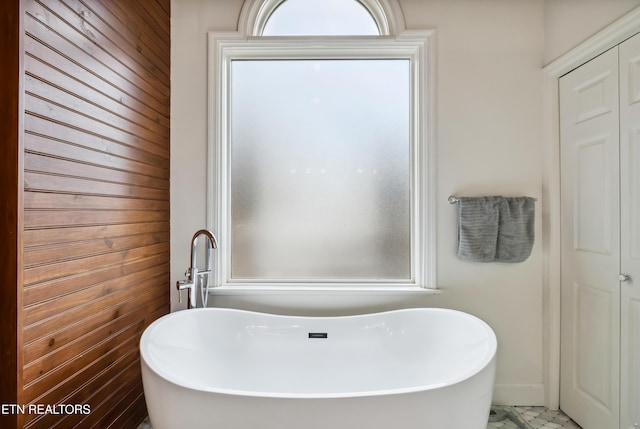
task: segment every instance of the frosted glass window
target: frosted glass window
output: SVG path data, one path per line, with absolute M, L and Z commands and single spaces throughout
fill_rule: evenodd
M 229 193 L 231 255 L 231 279 L 257 279 L 271 281 L 406 281 L 411 279 L 411 185 L 412 181 L 410 131 L 410 61 L 402 59 L 363 60 L 234 60 L 231 67 Z
M 263 35 L 355 35 L 381 35 L 374 19 L 366 8 L 356 0 L 286 0 L 276 8 L 269 18 L 263 30 Z

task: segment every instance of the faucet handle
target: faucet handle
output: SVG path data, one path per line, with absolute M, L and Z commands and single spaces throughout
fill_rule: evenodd
M 191 270 L 190 266 L 189 268 L 186 269 L 184 275 L 186 276 L 184 277 L 190 278 Z
M 179 293 L 179 303 L 182 303 L 182 290 L 186 288 L 189 288 L 189 281 L 187 280 L 178 280 L 176 284 L 176 288 L 178 289 Z

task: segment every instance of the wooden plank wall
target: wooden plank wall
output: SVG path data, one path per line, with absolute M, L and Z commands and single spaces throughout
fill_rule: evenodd
M 28 428 L 135 428 L 146 414 L 140 372 L 138 342 L 143 329 L 169 309 L 169 150 L 170 44 L 170 0 L 24 0 L 24 98 L 25 102 L 24 167 L 24 286 L 22 292 L 22 399 L 25 404 L 89 404 L 90 414 L 53 415 L 23 415 L 21 424 Z

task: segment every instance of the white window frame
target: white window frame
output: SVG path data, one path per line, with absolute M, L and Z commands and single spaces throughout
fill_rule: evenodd
M 434 92 L 434 31 L 406 31 L 396 36 L 363 36 L 247 37 L 240 32 L 209 32 L 208 134 L 207 225 L 218 237 L 219 249 L 213 253 L 215 270 L 212 294 L 227 291 L 309 291 L 426 292 L 436 290 L 436 199 Z M 411 148 L 411 279 L 406 282 L 319 281 L 287 283 L 264 280 L 231 280 L 229 176 L 230 111 L 229 107 L 231 62 L 235 60 L 257 60 L 261 59 L 406 59 L 410 61 L 412 91 L 411 96 L 410 140 Z

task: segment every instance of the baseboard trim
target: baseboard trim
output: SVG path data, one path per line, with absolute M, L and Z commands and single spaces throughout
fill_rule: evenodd
M 545 390 L 543 384 L 495 384 L 492 403 L 496 405 L 525 406 L 545 406 Z

